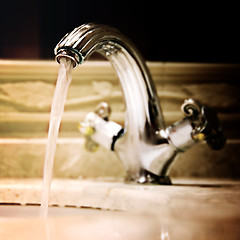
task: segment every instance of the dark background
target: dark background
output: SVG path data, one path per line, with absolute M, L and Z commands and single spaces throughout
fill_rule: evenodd
M 54 59 L 53 50 L 55 46 L 63 36 L 74 28 L 84 23 L 91 22 L 101 23 L 111 25 L 117 28 L 131 39 L 138 48 L 146 60 L 154 61 L 183 62 L 195 62 L 240 63 L 239 30 L 239 15 L 237 6 L 217 3 L 213 6 L 208 3 L 200 2 L 193 5 L 184 5 L 172 2 L 152 1 L 106 1 L 72 0 L 62 1 L 50 0 L 14 1 L 8 0 L 1 4 L 0 24 L 1 29 L 0 40 L 0 58 L 7 59 Z

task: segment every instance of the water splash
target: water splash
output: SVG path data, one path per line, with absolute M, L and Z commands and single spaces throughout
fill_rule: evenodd
M 46 148 L 45 157 L 43 177 L 43 184 L 41 204 L 41 217 L 47 218 L 48 212 L 48 207 L 50 190 L 51 186 L 51 182 L 53 170 L 54 160 L 56 148 L 56 144 L 59 130 L 60 124 L 64 109 L 64 106 L 66 99 L 68 88 L 71 82 L 72 72 L 72 63 L 70 59 L 66 58 L 60 58 L 60 65 L 59 70 L 58 77 L 55 90 L 52 103 L 51 110 L 48 134 L 48 140 Z

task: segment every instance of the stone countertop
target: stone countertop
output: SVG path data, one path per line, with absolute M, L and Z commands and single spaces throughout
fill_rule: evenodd
M 81 179 L 77 180 L 65 179 L 54 179 L 52 183 L 51 192 L 50 205 L 56 206 L 81 207 L 128 212 L 136 214 L 151 215 L 158 218 L 162 225 L 166 226 L 173 237 L 167 239 L 178 239 L 177 234 L 192 237 L 189 239 L 237 239 L 240 235 L 240 181 L 215 180 L 203 179 L 173 179 L 173 186 L 147 185 L 140 185 L 132 183 L 125 183 L 120 179 L 116 180 L 108 179 Z M 41 197 L 41 179 L 0 179 L 0 203 L 31 204 L 38 204 Z
M 106 178 L 96 179 L 53 179 L 51 187 L 50 201 L 49 205 L 84 207 L 88 207 L 105 209 L 129 211 L 148 211 L 165 208 L 178 208 L 185 207 L 178 213 L 179 217 L 181 212 L 185 215 L 192 207 L 194 212 L 196 207 L 206 209 L 211 207 L 209 214 L 215 214 L 229 216 L 232 214 L 240 216 L 240 208 L 238 207 L 240 203 L 240 181 L 209 179 L 179 179 L 181 178 L 172 179 L 173 185 L 169 186 L 160 185 L 136 184 L 131 182 L 127 183 L 120 179 Z M 42 188 L 42 179 L 0 179 L 0 203 L 31 204 L 40 204 Z M 202 210 L 199 214 L 203 214 Z

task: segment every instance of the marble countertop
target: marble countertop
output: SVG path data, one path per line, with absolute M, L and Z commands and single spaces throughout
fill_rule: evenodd
M 55 206 L 61 206 L 79 208 L 87 208 L 125 212 L 147 216 L 151 215 L 159 221 L 160 225 L 168 229 L 168 235 L 174 238 L 158 238 L 161 239 L 182 239 L 178 236 L 187 237 L 183 239 L 237 239 L 240 235 L 240 181 L 200 179 L 173 179 L 173 186 L 147 185 L 142 185 L 131 183 L 124 183 L 122 180 L 104 179 L 54 179 L 52 183 L 51 192 L 50 205 Z M 0 179 L 0 203 L 5 204 L 12 203 L 16 204 L 29 205 L 40 204 L 42 179 Z

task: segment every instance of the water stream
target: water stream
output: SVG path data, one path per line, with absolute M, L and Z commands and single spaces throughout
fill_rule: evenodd
M 51 182 L 53 170 L 54 162 L 56 147 L 60 124 L 64 109 L 64 106 L 66 99 L 68 88 L 71 82 L 72 70 L 72 64 L 70 59 L 66 58 L 61 58 L 60 63 L 57 82 L 52 102 L 50 118 L 48 134 L 48 139 L 46 148 L 45 157 L 43 177 L 43 184 L 41 204 L 41 217 L 47 217 L 48 213 L 49 193 L 50 195 Z

